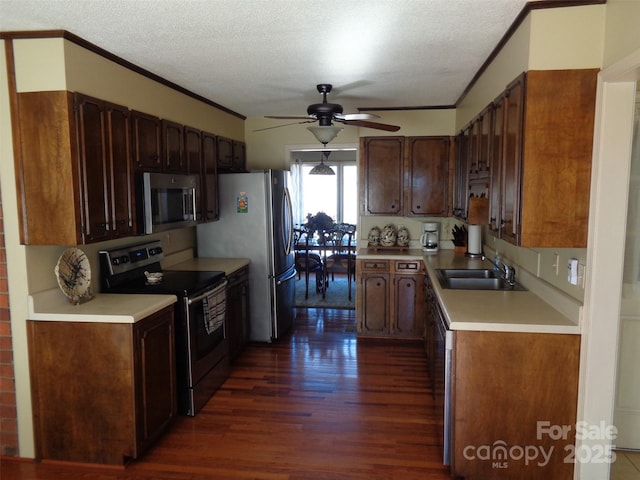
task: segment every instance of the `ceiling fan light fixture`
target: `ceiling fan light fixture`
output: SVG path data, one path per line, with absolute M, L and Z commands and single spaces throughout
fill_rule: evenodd
M 334 170 L 329 166 L 324 163 L 324 159 L 328 159 L 329 155 L 330 155 L 330 151 L 324 151 L 321 155 L 321 162 L 317 165 L 312 168 L 309 173 L 311 175 L 335 175 Z
M 327 126 L 310 126 L 306 128 L 315 136 L 318 141 L 324 145 L 328 144 L 331 141 L 338 135 L 343 128 L 332 125 Z

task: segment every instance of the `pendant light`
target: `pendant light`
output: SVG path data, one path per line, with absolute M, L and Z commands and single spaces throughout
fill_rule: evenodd
M 321 163 L 313 167 L 309 173 L 311 175 L 335 175 L 335 173 L 330 166 L 324 164 L 324 160 L 328 160 L 328 158 L 331 152 L 326 150 L 321 153 Z

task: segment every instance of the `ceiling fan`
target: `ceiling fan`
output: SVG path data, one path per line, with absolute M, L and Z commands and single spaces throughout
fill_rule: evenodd
M 308 127 L 320 142 L 326 145 L 330 140 L 334 138 L 341 129 L 340 127 L 334 127 L 332 122 L 338 122 L 346 125 L 350 125 L 394 132 L 400 130 L 399 126 L 368 121 L 379 117 L 378 115 L 367 113 L 344 114 L 342 105 L 327 102 L 327 94 L 331 92 L 332 88 L 332 84 L 317 84 L 317 90 L 322 96 L 322 103 L 313 104 L 308 106 L 307 111 L 308 116 L 265 116 L 265 118 L 280 119 L 292 119 L 301 121 L 292 123 L 259 129 L 254 131 L 266 130 L 296 124 L 319 122 L 319 127 Z M 332 128 L 335 133 L 330 138 L 320 133 L 325 129 L 329 133 L 327 127 Z

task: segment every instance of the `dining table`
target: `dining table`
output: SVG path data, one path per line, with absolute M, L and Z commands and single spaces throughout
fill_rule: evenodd
M 347 255 L 347 270 L 348 292 L 349 300 L 351 300 L 351 279 L 355 272 L 355 257 L 357 249 L 357 240 L 353 239 L 349 242 L 344 241 L 337 244 L 331 241 L 323 242 L 318 241 L 315 237 L 307 241 L 301 241 L 294 243 L 294 251 L 297 253 L 316 253 L 320 255 L 325 265 L 327 260 L 327 255 L 338 253 Z M 324 298 L 326 291 L 326 282 L 322 283 L 322 293 Z M 306 272 L 307 278 L 307 286 L 308 284 L 308 272 Z M 354 270 L 351 269 L 352 265 Z

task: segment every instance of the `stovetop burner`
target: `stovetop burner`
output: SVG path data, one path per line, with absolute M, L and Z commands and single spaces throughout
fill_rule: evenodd
M 209 288 L 226 277 L 223 271 L 180 271 L 162 270 L 160 262 L 164 257 L 160 242 L 160 240 L 137 245 L 99 252 L 100 260 L 102 287 L 102 291 L 106 293 L 127 293 L 172 294 L 179 296 L 191 296 Z M 154 283 L 148 282 L 144 272 L 163 272 L 162 281 Z
M 224 272 L 214 271 L 177 271 L 163 270 L 163 278 L 160 282 L 154 283 L 148 282 L 144 276 L 140 276 L 122 284 L 110 287 L 111 293 L 138 293 L 161 294 L 174 294 L 180 296 L 190 296 L 213 285 L 224 278 Z

